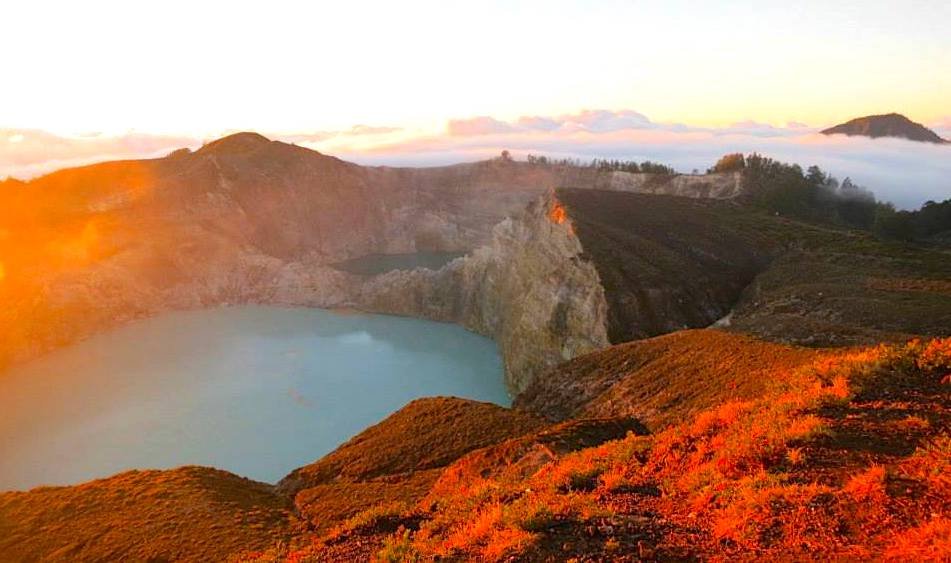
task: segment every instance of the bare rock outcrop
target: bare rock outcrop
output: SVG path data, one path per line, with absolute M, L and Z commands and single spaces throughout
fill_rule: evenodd
M 783 247 L 779 240 L 764 233 L 763 226 L 772 219 L 754 216 L 726 202 L 599 190 L 558 189 L 533 202 L 521 215 L 496 225 L 491 243 L 437 271 L 421 270 L 392 272 L 367 281 L 356 304 L 371 311 L 417 316 L 456 323 L 495 339 L 501 349 L 510 390 L 516 395 L 528 388 L 540 373 L 557 364 L 608 345 L 689 328 L 706 327 L 728 312 L 740 297 L 742 291 Z
M 358 305 L 372 311 L 425 317 L 436 320 L 459 323 L 474 331 L 490 336 L 499 344 L 506 367 L 509 388 L 516 393 L 524 389 L 538 371 L 576 356 L 609 345 L 606 330 L 606 301 L 594 266 L 583 257 L 583 250 L 559 201 L 552 195 L 535 200 L 518 218 L 504 220 L 494 228 L 491 243 L 435 272 L 430 270 L 396 271 L 372 279 L 363 287 Z
M 611 174 L 610 181 L 604 189 L 645 194 L 666 195 L 696 198 L 725 199 L 737 198 L 743 194 L 743 184 L 741 172 L 698 174 L 684 174 L 664 175 L 640 173 L 636 174 L 622 171 L 616 171 Z
M 0 327 L 0 367 L 133 319 L 168 310 L 250 302 L 330 307 L 355 301 L 363 281 L 332 269 L 330 264 L 370 254 L 428 251 L 468 251 L 477 247 L 517 243 L 531 233 L 511 224 L 495 234 L 493 226 L 516 215 L 554 185 L 710 197 L 731 197 L 730 177 L 629 174 L 576 166 L 544 165 L 498 160 L 430 168 L 363 167 L 294 145 L 273 141 L 252 133 L 240 133 L 210 143 L 196 151 L 177 151 L 166 158 L 104 163 L 61 171 L 27 182 L 5 182 L 0 199 Z M 465 324 L 488 334 L 513 331 L 514 317 L 497 312 L 509 304 L 500 302 L 495 307 L 469 307 Z M 481 262 L 495 262 L 493 278 L 460 280 L 473 286 L 511 277 L 501 273 L 513 267 L 486 255 Z M 587 347 L 570 339 L 557 347 L 572 351 Z M 479 267 L 470 264 L 454 275 L 471 278 Z M 544 300 L 541 281 L 535 299 Z M 553 283 L 555 302 L 562 302 Z M 584 340 L 598 342 L 597 333 Z

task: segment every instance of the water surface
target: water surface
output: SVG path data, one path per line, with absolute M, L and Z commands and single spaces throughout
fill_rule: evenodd
M 296 467 L 311 462 L 411 400 L 420 396 L 452 395 L 508 405 L 499 355 L 495 343 L 456 326 L 400 317 L 359 314 L 348 315 L 315 309 L 250 306 L 168 314 L 127 325 L 0 374 L 0 490 L 23 489 L 43 484 L 71 484 L 133 468 L 165 468 L 188 464 L 211 465 L 259 480 L 274 482 Z

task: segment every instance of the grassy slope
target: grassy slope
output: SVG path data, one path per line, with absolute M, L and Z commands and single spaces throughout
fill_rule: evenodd
M 214 469 L 198 467 L 185 467 L 166 471 L 133 471 L 72 487 L 51 487 L 0 494 L 0 561 L 27 561 L 31 560 L 70 561 L 144 560 L 157 561 L 206 561 L 218 559 L 224 553 L 267 546 L 290 536 L 296 521 L 289 501 L 273 492 L 272 487 Z
M 784 247 L 783 236 L 789 236 L 790 229 L 770 218 L 723 201 L 590 190 L 560 189 L 556 196 L 564 204 L 587 259 L 592 261 L 599 273 L 608 303 L 608 334 L 613 344 L 648 337 L 690 327 L 705 327 L 728 312 L 746 286 Z
M 839 346 L 903 340 L 913 335 L 941 336 L 951 333 L 951 294 L 945 287 L 951 279 L 951 251 L 878 241 L 866 233 L 790 220 L 729 202 L 572 189 L 558 191 L 586 253 L 599 272 L 609 305 L 609 337 L 616 343 L 709 324 L 732 310 L 730 329 L 754 334 L 769 340 L 815 346 Z
M 919 348 L 831 356 L 706 329 L 613 348 L 566 364 L 557 393 L 539 394 L 530 399 L 560 410 L 556 417 L 635 414 L 657 431 L 655 437 L 621 436 L 639 426 L 631 419 L 572 422 L 546 430 L 537 418 L 490 405 L 447 399 L 417 401 L 325 458 L 290 475 L 280 490 L 296 496 L 298 510 L 318 531 L 381 500 L 389 503 L 359 515 L 301 554 L 320 560 L 360 560 L 380 550 L 386 540 L 388 554 L 413 553 L 495 558 L 517 553 L 527 558 L 557 559 L 566 553 L 594 557 L 765 554 L 822 549 L 826 555 L 884 553 L 903 540 L 906 551 L 947 537 L 948 480 L 934 477 L 947 469 L 947 386 L 939 381 L 951 362 L 939 349 L 932 367 Z M 236 551 L 259 550 L 288 535 L 293 522 L 286 503 L 266 488 L 221 472 L 193 469 L 126 474 L 82 486 L 0 495 L 0 539 L 13 560 L 38 555 L 81 560 L 123 557 L 222 558 Z M 833 343 L 849 344 L 919 332 L 947 333 L 949 262 L 945 253 L 881 244 L 857 234 L 760 216 L 718 202 L 707 209 L 707 223 L 723 224 L 779 256 L 739 297 L 732 328 L 781 339 L 821 343 L 813 335 L 853 335 Z M 717 276 L 697 278 L 689 263 L 670 249 L 710 256 L 728 272 L 736 266 L 717 235 L 710 238 L 696 227 L 697 238 L 674 240 L 656 228 L 654 240 L 627 242 L 674 269 L 640 275 L 635 254 L 616 255 L 612 263 L 618 284 L 688 279 L 680 295 L 708 298 Z M 644 217 L 657 217 L 707 203 L 657 198 L 642 202 L 662 202 Z M 855 516 L 856 494 L 875 497 L 870 517 Z M 613 236 L 623 235 L 623 223 L 600 227 Z M 929 443 L 931 449 L 915 455 L 913 448 Z M 295 534 L 298 548 L 311 536 Z
M 540 429 L 546 424 L 539 418 L 486 403 L 453 398 L 419 399 L 365 431 L 324 458 L 293 472 L 276 488 L 211 468 L 189 467 L 166 471 L 134 471 L 72 487 L 40 488 L 24 493 L 0 493 L 0 561 L 41 559 L 80 561 L 108 560 L 203 561 L 223 559 L 232 554 L 266 548 L 299 536 L 304 529 L 325 531 L 355 513 L 383 502 L 413 503 L 426 495 L 444 467 L 472 450 Z
M 576 558 L 580 561 L 700 558 L 795 559 L 885 558 L 891 560 L 941 560 L 951 553 L 951 399 L 951 339 L 828 353 L 798 367 L 777 367 L 784 383 L 749 401 L 728 401 L 648 437 L 636 435 L 562 455 L 526 475 L 517 460 L 483 478 L 464 473 L 465 479 L 444 479 L 423 502 L 411 507 L 385 507 L 354 518 L 345 530 L 298 552 L 276 550 L 259 556 L 257 560 L 339 561 L 341 553 L 375 554 L 383 560 L 409 560 L 416 558 L 552 561 Z
M 363 509 L 381 502 L 412 502 L 422 497 L 438 476 L 440 468 L 444 467 L 470 451 L 539 429 L 545 424 L 540 418 L 491 404 L 455 398 L 442 397 L 415 400 L 377 424 L 365 430 L 324 458 L 294 471 L 279 483 L 278 490 L 293 497 L 301 514 L 316 528 L 325 529 Z
M 633 358 L 639 344 L 643 365 L 626 377 L 631 381 L 669 371 L 691 400 L 705 405 L 694 416 L 682 411 L 669 426 L 656 418 L 654 435 L 641 435 L 639 423 L 630 418 L 577 420 L 545 428 L 539 421 L 489 405 L 446 399 L 418 401 L 388 428 L 385 422 L 318 465 L 312 476 L 328 476 L 329 481 L 311 482 L 297 497 L 319 499 L 317 511 L 332 510 L 334 523 L 355 509 L 367 508 L 328 532 L 317 517 L 303 531 L 268 487 L 211 470 L 193 468 L 167 472 L 134 472 L 80 486 L 0 496 L 0 533 L 12 561 L 38 555 L 62 559 L 89 560 L 120 557 L 223 558 L 240 552 L 248 560 L 342 561 L 440 556 L 452 559 L 588 560 L 701 557 L 819 558 L 891 556 L 905 560 L 945 554 L 951 543 L 951 438 L 951 339 L 899 346 L 819 352 L 785 347 L 716 331 L 693 331 L 616 348 L 616 358 Z M 706 364 L 705 373 L 750 386 L 743 396 L 716 392 L 683 360 L 702 357 L 717 342 L 730 352 Z M 412 425 L 434 411 L 445 424 Z M 510 439 L 484 432 L 506 426 Z M 464 453 L 479 440 L 487 447 Z M 418 436 L 421 427 L 437 434 Z
M 296 470 L 282 480 L 279 485 L 280 490 L 292 493 L 306 487 L 335 480 L 360 481 L 382 476 L 429 469 L 443 466 L 471 450 L 491 444 L 510 436 L 526 433 L 539 428 L 543 423 L 533 416 L 516 412 L 488 403 L 448 397 L 438 397 L 415 400 L 377 424 L 365 430 L 320 460 Z
M 615 346 L 573 359 L 550 370 L 516 400 L 516 406 L 557 419 L 593 417 L 634 416 L 653 430 L 658 430 L 728 400 L 749 399 L 760 395 L 777 382 L 775 378 L 781 371 L 812 361 L 820 354 L 814 350 L 764 342 L 748 336 L 710 329 L 684 331 Z
M 951 294 L 946 287 L 951 278 L 951 252 L 899 244 L 878 242 L 868 236 L 855 233 L 840 234 L 834 233 L 825 240 L 810 240 L 776 260 L 747 290 L 735 309 L 731 329 L 752 333 L 765 338 L 816 346 L 833 346 L 904 340 L 913 335 L 943 336 L 951 333 Z

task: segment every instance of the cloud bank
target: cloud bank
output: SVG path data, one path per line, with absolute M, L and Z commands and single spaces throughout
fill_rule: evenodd
M 507 148 L 517 159 L 531 153 L 555 157 L 651 160 L 669 164 L 681 172 L 703 171 L 728 152 L 757 152 L 785 162 L 794 162 L 806 167 L 815 163 L 841 179 L 847 177 L 875 192 L 878 197 L 906 208 L 915 208 L 925 201 L 951 198 L 951 145 L 940 146 L 895 139 L 873 139 L 818 135 L 818 129 L 795 123 L 780 126 L 746 121 L 719 128 L 704 128 L 675 123 L 658 123 L 635 111 L 589 110 L 557 116 L 524 116 L 507 122 L 488 116 L 449 120 L 441 132 L 360 125 L 344 130 L 289 134 L 263 134 L 363 164 L 401 166 L 430 166 L 490 158 Z M 120 136 L 93 135 L 65 137 L 39 131 L 0 129 L 0 177 L 30 178 L 55 169 L 103 160 L 160 156 L 180 147 L 198 148 L 203 139 L 132 133 Z M 945 137 L 951 137 L 951 117 L 929 125 Z
M 815 164 L 841 179 L 847 177 L 875 192 L 879 199 L 890 201 L 903 208 L 916 208 L 926 201 L 951 198 L 951 145 L 934 145 L 897 139 L 878 139 L 820 135 L 819 129 L 796 123 L 779 126 L 748 121 L 719 128 L 704 128 L 675 123 L 658 123 L 635 111 L 590 110 L 574 114 L 555 116 L 525 116 L 512 121 L 503 121 L 487 116 L 449 121 L 443 134 L 404 135 L 392 140 L 380 138 L 378 143 L 354 147 L 346 137 L 335 137 L 307 146 L 364 164 L 420 166 L 446 164 L 494 157 L 504 148 L 520 159 L 530 153 L 587 160 L 598 158 L 658 161 L 672 166 L 680 172 L 704 171 L 722 155 L 732 152 L 757 152 L 785 162 L 799 163 L 803 168 Z
M 182 147 L 193 147 L 201 144 L 196 139 L 183 136 L 165 136 L 144 134 L 135 132 L 114 136 L 91 133 L 74 136 L 62 136 L 39 130 L 0 128 L 0 179 L 11 177 L 26 179 L 59 169 L 107 160 L 157 157 Z

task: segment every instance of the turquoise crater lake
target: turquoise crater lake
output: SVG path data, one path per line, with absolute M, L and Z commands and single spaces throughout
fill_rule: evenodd
M 509 405 L 497 346 L 490 340 L 452 325 L 384 315 L 343 314 L 317 309 L 245 306 L 174 313 L 139 321 L 0 373 L 0 490 L 23 489 L 41 485 L 72 484 L 134 468 L 167 468 L 190 464 L 214 466 L 261 481 L 274 482 L 293 469 L 317 459 L 415 398 L 426 396 L 449 395 Z

